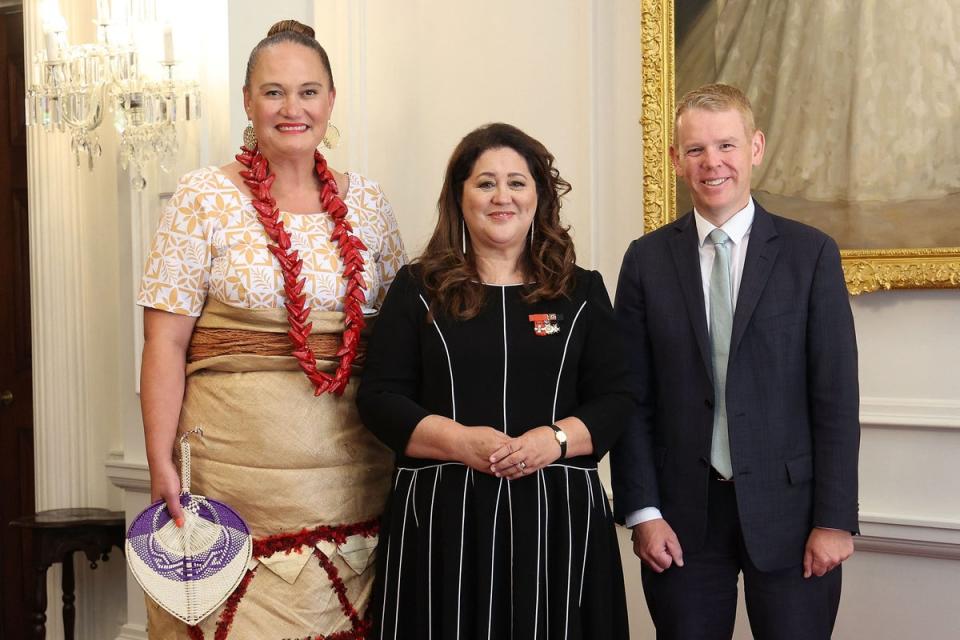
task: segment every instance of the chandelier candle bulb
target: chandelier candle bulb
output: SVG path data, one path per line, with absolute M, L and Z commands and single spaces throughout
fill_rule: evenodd
M 163 31 L 163 39 L 164 61 L 169 63 L 174 61 L 174 44 L 172 27 L 169 25 L 165 25 Z
M 51 31 L 45 32 L 45 44 L 48 61 L 54 61 L 59 60 L 60 56 L 59 44 L 56 33 Z
M 97 25 L 104 25 L 109 24 L 110 15 L 109 0 L 97 0 L 96 6 L 97 8 Z

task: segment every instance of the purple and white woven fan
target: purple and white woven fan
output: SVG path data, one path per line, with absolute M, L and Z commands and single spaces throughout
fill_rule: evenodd
M 127 534 L 126 559 L 132 573 L 146 593 L 161 607 L 177 618 L 190 625 L 196 624 L 218 608 L 238 586 L 246 571 L 252 552 L 252 537 L 246 524 L 236 512 L 223 503 L 190 493 L 190 450 L 188 438 L 193 432 L 202 436 L 202 429 L 197 428 L 181 436 L 181 489 L 180 502 L 184 509 L 184 525 L 177 528 L 162 500 L 153 503 L 133 520 Z

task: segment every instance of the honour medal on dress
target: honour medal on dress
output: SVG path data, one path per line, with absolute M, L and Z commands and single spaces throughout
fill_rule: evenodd
M 534 332 L 536 336 L 546 336 L 556 334 L 560 332 L 559 321 L 563 319 L 562 314 L 545 313 L 541 314 L 532 314 L 528 316 L 528 320 L 532 322 L 534 326 Z

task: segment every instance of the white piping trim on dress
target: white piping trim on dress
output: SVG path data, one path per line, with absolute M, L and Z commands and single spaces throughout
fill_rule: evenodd
M 512 630 L 514 627 L 515 614 L 514 579 L 514 530 L 513 521 L 512 498 L 511 484 L 509 481 L 507 485 L 508 493 L 508 504 L 510 515 L 510 604 L 510 624 Z
M 576 314 L 573 321 L 570 326 L 566 339 L 556 382 L 551 421 L 552 423 L 556 423 L 556 408 L 558 396 L 560 380 L 562 376 L 565 360 L 570 340 L 573 334 L 574 328 L 579 317 L 583 309 L 586 305 L 588 301 L 584 301 L 581 305 Z
M 508 351 L 507 338 L 506 315 L 505 287 L 501 287 L 503 330 L 503 348 L 504 358 L 503 381 L 503 432 L 507 434 L 507 409 L 506 405 L 507 397 Z M 509 495 L 509 486 L 508 493 Z
M 388 537 L 388 543 L 386 557 L 386 567 L 384 577 L 384 581 L 385 585 L 389 585 L 389 578 L 390 560 L 392 544 L 392 537 Z M 381 622 L 386 620 L 385 612 L 386 612 L 387 599 L 385 596 L 382 603 Z M 385 628 L 385 624 L 381 623 L 380 640 L 383 640 Z M 395 603 L 395 606 L 399 607 L 399 603 Z M 397 474 L 397 481 L 399 477 L 399 474 Z
M 402 569 L 403 551 L 405 538 L 407 515 L 409 508 L 410 497 L 417 474 L 414 474 L 414 477 L 408 485 L 408 489 L 406 495 L 404 509 L 404 515 L 402 523 L 400 547 L 396 581 L 397 583 L 395 603 L 396 602 L 394 625 L 394 640 L 397 639 L 399 611 L 399 602 L 402 573 Z
M 418 467 L 397 467 L 396 471 L 409 471 L 413 472 L 421 470 L 430 469 L 447 466 L 467 466 L 459 462 L 444 462 L 431 465 L 427 465 Z M 580 466 L 552 463 L 542 467 L 542 469 L 551 468 L 571 469 L 595 473 L 599 473 L 597 467 L 580 467 Z
M 467 486 L 471 476 L 472 469 L 467 468 L 464 479 L 463 500 L 461 523 L 461 533 L 459 558 L 458 581 L 457 623 L 457 629 L 456 636 L 457 640 L 460 638 L 462 595 L 462 580 L 463 558 L 464 545 L 465 523 L 466 497 L 467 493 Z
M 578 600 L 578 607 L 582 606 L 582 598 L 587 557 L 587 551 L 589 547 L 590 525 L 592 508 L 590 503 L 593 501 L 593 493 L 589 475 L 584 472 L 584 477 L 587 489 L 590 495 L 590 499 L 587 506 L 587 520 L 583 550 L 583 561 L 581 571 L 581 576 Z
M 414 493 L 416 492 L 417 482 L 419 473 L 418 471 L 414 473 L 412 484 Z M 416 504 L 414 504 L 413 511 L 416 526 L 419 530 L 420 525 L 416 508 Z
M 585 479 L 587 483 L 589 491 L 588 490 L 589 496 L 589 503 L 591 508 L 595 507 L 594 488 L 590 480 L 589 476 L 585 474 Z
M 433 626 L 432 611 L 432 548 L 433 518 L 436 487 L 442 471 L 441 465 L 436 467 L 431 499 L 428 539 L 428 639 L 432 639 L 432 630 Z
M 459 462 L 444 462 L 435 464 L 416 467 L 397 467 L 397 471 L 405 471 L 414 472 L 427 469 L 434 469 L 439 467 L 450 466 L 457 466 L 464 467 L 465 465 Z
M 569 479 L 569 472 L 566 468 L 564 471 L 566 487 L 566 499 L 568 519 L 568 562 L 567 583 L 565 609 L 564 640 L 568 637 L 570 600 L 570 596 L 572 576 L 572 550 L 573 545 L 572 534 L 572 524 L 570 498 Z
M 490 591 L 488 603 L 488 629 L 487 636 L 488 640 L 491 638 L 492 615 L 493 580 L 494 576 L 495 558 L 495 549 L 496 547 L 495 540 L 497 528 L 497 518 L 498 514 L 500 497 L 504 481 L 504 478 L 500 478 L 494 512 L 492 528 L 491 556 L 490 575 Z
M 544 557 L 544 584 L 546 585 L 545 594 L 545 617 L 546 637 L 550 638 L 550 610 L 549 606 L 550 602 L 549 559 L 549 545 L 543 545 Z M 547 494 L 547 484 L 544 476 L 543 488 L 544 506 L 544 530 L 549 532 L 549 502 Z
M 454 379 L 452 367 L 452 362 L 448 346 L 435 318 L 433 324 L 442 342 L 447 357 L 450 383 L 451 396 L 452 420 L 456 421 L 456 408 L 454 384 Z M 419 296 L 426 309 L 429 313 L 429 305 L 421 293 Z
M 540 576 L 540 561 L 542 541 L 541 516 L 540 484 L 543 480 L 542 469 L 539 469 L 536 476 L 537 482 L 536 494 L 537 492 L 537 557 L 535 577 L 536 582 L 535 599 L 534 622 L 533 638 L 536 640 L 539 620 L 539 598 Z
M 551 463 L 542 468 L 556 468 L 571 469 L 581 471 L 586 471 L 591 472 L 598 473 L 598 469 L 595 467 L 582 467 L 574 465 Z

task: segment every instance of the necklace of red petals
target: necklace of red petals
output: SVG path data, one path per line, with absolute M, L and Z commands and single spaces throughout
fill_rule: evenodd
M 333 375 L 317 370 L 315 355 L 306 341 L 312 330 L 312 322 L 307 322 L 310 310 L 303 292 L 305 279 L 300 277 L 302 262 L 297 250 L 291 250 L 290 236 L 284 228 L 276 201 L 271 194 L 271 188 L 277 174 L 270 174 L 268 162 L 256 147 L 252 151 L 244 146 L 235 158 L 248 169 L 239 172 L 251 192 L 258 219 L 274 244 L 268 244 L 269 251 L 278 259 L 283 275 L 289 329 L 287 333 L 293 346 L 292 354 L 307 377 L 314 386 L 316 397 L 327 391 L 341 396 L 349 380 L 352 364 L 355 359 L 361 331 L 365 325 L 362 304 L 365 300 L 364 261 L 361 252 L 367 249 L 358 237 L 352 234 L 353 228 L 346 219 L 347 207 L 339 196 L 335 179 L 321 153 L 314 152 L 315 169 L 321 183 L 320 200 L 323 208 L 335 224 L 330 239 L 336 243 L 344 265 L 343 278 L 347 281 L 344 304 L 345 324 L 341 346 L 336 355 L 341 359 Z

